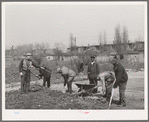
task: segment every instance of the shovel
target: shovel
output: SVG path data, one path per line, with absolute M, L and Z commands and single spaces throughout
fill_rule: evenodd
M 114 92 L 114 88 L 113 87 L 115 82 L 114 80 L 112 87 L 112 93 L 110 99 L 109 106 L 108 104 L 108 109 L 110 109 L 111 104 Z
M 37 75 L 30 71 L 33 75 L 39 79 L 41 79 L 40 76 Z

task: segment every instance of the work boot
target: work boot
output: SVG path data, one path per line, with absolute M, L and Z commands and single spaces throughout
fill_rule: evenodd
M 22 92 L 21 90 L 21 94 L 24 94 L 23 90 Z
M 71 94 L 73 91 L 74 90 L 70 90 L 69 93 Z
M 69 91 L 70 95 L 73 91 L 74 90 L 66 90 L 67 94 Z
M 126 107 L 126 104 L 123 104 L 122 107 Z
M 101 97 L 106 98 L 108 96 L 105 94 Z
M 126 107 L 126 104 L 121 104 L 119 105 L 117 106 L 119 107 Z
M 66 93 L 70 92 L 68 91 L 70 90 L 66 90 Z
M 121 105 L 121 101 L 120 102 L 119 100 L 118 105 Z
M 118 106 L 121 107 L 126 107 L 126 103 L 122 103 L 119 99 Z

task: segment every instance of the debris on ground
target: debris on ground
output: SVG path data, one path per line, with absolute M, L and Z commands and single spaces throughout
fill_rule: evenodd
M 43 90 L 44 89 L 43 86 L 39 85 L 40 84 L 36 84 L 32 86 L 31 85 L 31 90 L 32 92 L 36 92 L 40 90 Z

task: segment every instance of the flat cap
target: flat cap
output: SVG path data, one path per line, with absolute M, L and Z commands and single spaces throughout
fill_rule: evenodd
M 26 56 L 31 56 L 31 53 L 26 53 Z
M 95 55 L 91 55 L 90 58 L 95 58 L 96 56 Z
M 59 73 L 61 70 L 61 68 L 57 68 L 56 72 Z

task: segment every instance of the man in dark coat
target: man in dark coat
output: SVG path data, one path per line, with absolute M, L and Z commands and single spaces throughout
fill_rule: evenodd
M 30 92 L 30 72 L 31 74 L 30 70 L 33 66 L 37 68 L 41 68 L 35 64 L 31 59 L 31 53 L 27 53 L 25 56 L 25 58 L 21 60 L 19 67 L 19 71 L 21 76 L 21 93 L 26 93 Z
M 87 70 L 88 76 L 90 83 L 91 84 L 97 85 L 97 76 L 98 76 L 100 72 L 98 64 L 95 62 L 95 56 L 91 56 L 91 61 L 88 65 L 88 72 Z M 92 93 L 97 93 L 98 90 L 96 89 L 92 91 L 94 92 Z
M 128 77 L 128 76 L 124 68 L 120 62 L 119 63 L 117 59 L 114 59 L 110 62 L 112 63 L 114 67 L 113 67 L 116 79 L 114 86 L 114 88 L 118 88 L 116 87 L 119 86 L 119 97 L 120 97 L 119 101 L 119 105 L 122 105 L 124 108 L 126 105 L 125 97 L 125 93 Z
M 51 76 L 52 72 L 52 70 L 51 70 L 44 65 L 42 67 L 45 69 L 40 68 L 39 71 L 40 74 L 38 75 L 41 79 L 43 76 L 43 86 L 44 88 L 47 81 L 47 87 L 49 88 L 51 84 L 50 83 Z

